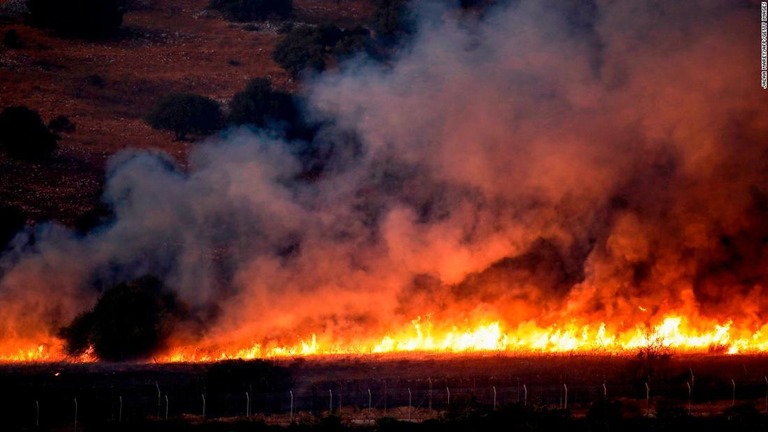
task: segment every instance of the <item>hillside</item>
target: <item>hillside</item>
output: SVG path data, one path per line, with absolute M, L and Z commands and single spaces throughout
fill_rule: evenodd
M 191 143 L 174 141 L 172 134 L 151 129 L 142 119 L 161 96 L 173 91 L 193 92 L 214 98 L 224 104 L 253 77 L 270 77 L 278 88 L 296 90 L 298 83 L 273 61 L 271 55 L 275 44 L 282 36 L 276 31 L 281 23 L 267 22 L 245 24 L 227 22 L 216 12 L 206 10 L 207 0 L 139 0 L 125 16 L 120 32 L 112 41 L 96 42 L 58 38 L 48 32 L 24 25 L 23 20 L 12 12 L 19 1 L 0 1 L 0 36 L 9 30 L 18 31 L 22 46 L 16 49 L 0 47 L 0 106 L 24 105 L 38 111 L 46 122 L 58 115 L 65 115 L 77 126 L 73 133 L 64 135 L 52 160 L 40 163 L 19 162 L 0 154 L 0 202 L 22 208 L 30 222 L 52 219 L 72 226 L 97 206 L 103 183 L 105 163 L 110 156 L 124 148 L 155 148 L 169 153 L 183 163 Z M 367 23 L 373 9 L 371 0 L 294 0 L 293 23 L 333 23 L 343 27 Z

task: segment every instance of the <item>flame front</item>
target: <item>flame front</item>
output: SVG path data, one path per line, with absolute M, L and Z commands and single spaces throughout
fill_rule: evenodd
M 604 322 L 596 325 L 574 323 L 541 327 L 532 322 L 521 323 L 514 328 L 505 327 L 499 320 L 468 326 L 437 326 L 428 319 L 417 317 L 410 326 L 379 338 L 357 343 L 341 343 L 337 341 L 318 339 L 317 335 L 312 335 L 293 344 L 277 346 L 260 343 L 225 348 L 201 345 L 175 347 L 151 359 L 161 363 L 188 362 L 208 362 L 231 359 L 254 359 L 321 356 L 437 354 L 460 353 L 494 353 L 510 355 L 530 355 L 562 353 L 620 355 L 632 355 L 642 352 L 661 354 L 688 353 L 711 353 L 718 354 L 763 353 L 768 351 L 768 325 L 754 332 L 734 328 L 732 321 L 701 328 L 693 326 L 685 317 L 670 314 L 655 325 L 638 324 L 625 331 L 612 330 Z M 18 348 L 0 353 L 0 362 L 96 361 L 91 350 L 78 357 L 66 357 L 59 345 L 39 345 L 31 348 Z

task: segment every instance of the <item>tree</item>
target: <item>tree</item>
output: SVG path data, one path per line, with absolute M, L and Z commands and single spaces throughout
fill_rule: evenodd
M 235 94 L 230 104 L 229 122 L 237 125 L 248 124 L 263 127 L 273 122 L 283 122 L 287 124 L 293 123 L 298 118 L 298 111 L 291 94 L 274 89 L 269 79 L 263 78 L 255 78 L 249 82 L 244 90 Z
M 317 28 L 305 27 L 298 27 L 289 32 L 276 46 L 273 52 L 273 58 L 281 67 L 295 75 L 305 70 L 318 71 L 322 71 L 325 67 L 325 60 L 324 56 L 325 50 L 323 35 Z
M 13 158 L 33 160 L 47 158 L 57 146 L 58 136 L 51 132 L 45 125 L 37 112 L 24 106 L 13 106 L 4 109 L 0 115 L 0 149 Z
M 59 335 L 65 340 L 67 351 L 71 354 L 83 353 L 89 346 L 93 346 L 95 354 L 101 359 L 116 361 L 145 358 L 163 346 L 173 327 L 175 321 L 183 317 L 183 309 L 174 294 L 170 292 L 158 278 L 151 276 L 145 276 L 108 288 L 101 296 L 93 309 L 78 316 L 67 326 L 60 330 Z
M 53 30 L 63 35 L 87 38 L 102 38 L 112 35 L 121 25 L 127 2 L 126 0 L 27 0 L 26 4 L 29 12 L 27 19 L 28 23 L 34 26 Z
M 145 119 L 152 128 L 174 132 L 176 140 L 185 140 L 188 134 L 198 134 L 205 135 L 213 132 L 221 126 L 222 112 L 218 103 L 210 98 L 190 93 L 171 93 L 161 99 Z
M 394 42 L 400 37 L 414 32 L 414 19 L 408 7 L 408 0 L 376 0 L 376 8 L 373 19 L 373 27 L 379 37 L 388 42 Z
M 0 203 L 0 253 L 4 249 L 8 243 L 23 227 L 26 221 L 24 216 L 20 209 Z
M 293 6 L 291 0 L 211 0 L 208 8 L 220 11 L 226 19 L 240 22 L 266 19 L 271 17 L 286 18 L 291 14 Z

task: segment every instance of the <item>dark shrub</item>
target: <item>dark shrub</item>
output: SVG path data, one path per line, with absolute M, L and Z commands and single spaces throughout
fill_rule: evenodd
M 295 75 L 305 70 L 314 71 L 322 71 L 326 66 L 326 53 L 332 53 L 340 59 L 365 48 L 369 38 L 369 31 L 361 27 L 357 27 L 351 30 L 347 30 L 331 25 L 324 25 L 317 27 L 300 27 L 294 28 L 277 44 L 273 53 L 273 59 L 283 68 Z
M 378 37 L 386 41 L 393 42 L 397 40 L 401 36 L 413 33 L 414 29 L 414 19 L 408 7 L 408 0 L 376 0 L 376 8 L 373 19 L 372 25 Z
M 220 128 L 222 117 L 222 112 L 218 103 L 210 98 L 190 93 L 172 93 L 161 99 L 153 110 L 146 118 L 147 124 L 156 129 L 174 132 L 176 140 L 184 140 L 188 134 L 208 134 Z
M 26 107 L 20 106 L 12 106 L 4 109 L 0 115 L 0 149 L 13 158 L 33 160 L 47 158 L 56 147 L 58 138 L 55 134 L 51 133 L 45 125 L 37 112 Z
M 0 204 L 0 253 L 8 243 L 23 227 L 25 223 L 25 218 L 22 212 L 18 208 L 2 204 Z
M 305 70 L 316 71 L 322 71 L 325 67 L 325 55 L 324 35 L 318 28 L 300 27 L 292 30 L 277 44 L 273 53 L 273 58 L 281 67 L 295 75 Z
M 228 20 L 241 22 L 265 19 L 273 17 L 282 18 L 287 18 L 291 14 L 293 6 L 291 0 L 211 0 L 208 8 L 220 11 L 224 16 Z
M 15 29 L 10 29 L 4 33 L 2 44 L 7 48 L 14 49 L 21 48 L 23 45 L 18 33 Z
M 121 26 L 126 4 L 125 0 L 27 0 L 28 22 L 37 27 L 51 29 L 63 35 L 90 38 L 103 38 L 111 35 Z
M 182 309 L 174 294 L 169 292 L 160 280 L 150 275 L 108 288 L 99 299 L 94 309 L 78 316 L 71 324 L 60 331 L 60 336 L 65 340 L 67 351 L 72 354 L 82 353 L 88 346 L 92 345 L 95 353 L 100 359 L 115 361 L 145 358 L 161 347 L 172 329 L 174 322 L 182 316 Z
M 289 124 L 295 122 L 298 117 L 298 110 L 295 105 L 292 95 L 275 89 L 269 79 L 263 78 L 257 78 L 250 81 L 244 90 L 235 94 L 230 105 L 229 122 L 237 125 L 248 124 L 263 127 L 273 122 L 281 122 Z
M 48 129 L 55 133 L 70 133 L 74 132 L 76 128 L 74 124 L 70 121 L 68 117 L 63 115 L 59 115 L 53 119 L 48 123 Z

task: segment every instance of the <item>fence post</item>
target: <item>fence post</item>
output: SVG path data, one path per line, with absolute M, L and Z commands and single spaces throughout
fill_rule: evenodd
M 78 414 L 78 403 L 76 398 L 74 398 L 74 431 L 77 432 Z
M 527 406 L 527 397 L 528 393 L 526 384 L 523 384 L 524 396 L 524 406 Z
M 497 394 L 496 387 L 494 386 L 492 387 L 493 391 L 493 408 L 494 412 L 496 410 Z
M 687 387 L 688 391 L 688 414 L 691 415 L 691 405 L 692 389 L 691 384 L 688 382 L 686 382 Z
M 121 423 L 122 419 L 122 415 L 123 401 L 122 396 L 119 396 L 119 407 L 118 418 L 118 422 Z
M 732 379 L 732 385 L 733 389 L 732 394 L 732 406 L 735 406 L 736 385 L 734 379 Z
M 446 409 L 449 409 L 450 407 L 450 401 L 451 397 L 450 390 L 448 386 L 446 386 L 447 398 L 447 402 Z
M 201 394 L 202 400 L 202 416 L 204 420 L 206 416 L 206 401 L 205 394 Z
M 165 396 L 165 401 L 166 405 L 165 410 L 165 420 L 168 420 L 169 412 L 169 399 L 167 393 Z
M 566 384 L 565 383 L 563 384 L 564 390 L 564 405 L 563 409 L 566 410 L 567 410 L 568 402 L 568 389 Z
M 39 428 L 39 413 L 40 415 L 39 401 L 37 400 L 35 400 L 36 413 L 35 416 L 35 427 L 38 428 Z M 767 393 L 768 395 L 768 391 L 767 389 Z
M 410 422 L 411 418 L 411 414 L 412 396 L 411 390 L 412 389 L 408 388 L 409 399 L 408 408 L 408 419 Z
M 333 413 L 333 394 L 331 389 L 329 389 L 329 415 Z
M 292 391 L 292 390 L 289 391 L 290 397 L 290 419 L 291 423 L 293 422 L 294 408 L 294 395 Z
M 432 410 L 432 382 L 431 378 L 432 377 L 428 378 L 429 386 L 429 399 L 428 406 L 430 413 Z
M 372 397 L 371 390 L 369 387 L 368 391 L 369 401 L 369 406 L 368 411 L 369 417 L 371 417 L 372 409 Z
M 159 419 L 161 415 L 161 393 L 159 385 L 159 384 L 156 380 L 157 398 L 157 418 Z
M 646 412 L 646 416 L 650 416 L 650 388 L 648 382 L 645 382 L 646 392 L 646 405 L 647 407 Z

